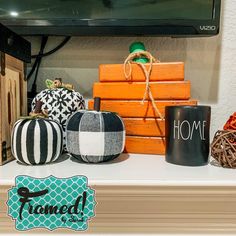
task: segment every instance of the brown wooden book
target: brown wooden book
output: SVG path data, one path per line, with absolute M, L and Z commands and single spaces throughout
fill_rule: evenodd
M 113 83 L 95 83 L 93 89 L 93 93 L 94 97 L 99 97 L 103 99 L 118 99 L 116 100 L 127 99 L 139 100 L 143 99 L 143 97 L 145 92 L 146 84 L 145 82 L 134 82 L 130 83 L 126 82 L 120 83 L 118 82 Z M 175 99 L 185 99 L 185 100 L 190 98 L 190 81 L 176 81 L 174 82 L 154 82 L 150 83 L 150 85 L 153 97 L 157 100 L 166 99 L 172 100 Z
M 123 119 L 125 126 L 126 130 L 126 134 L 130 136 L 141 136 L 160 137 L 164 137 L 165 135 L 165 120 L 158 119 L 152 118 L 125 118 Z
M 11 153 L 11 134 L 14 124 L 20 116 L 23 116 L 27 114 L 27 84 L 24 78 L 24 63 L 17 59 L 5 54 L 5 75 L 0 74 L 0 135 L 0 166 L 14 159 Z
M 169 63 L 154 63 L 153 66 L 150 78 L 150 81 L 179 81 L 184 80 L 184 63 L 182 62 L 171 62 Z M 99 76 L 100 82 L 124 82 L 128 80 L 125 78 L 123 64 L 103 64 L 99 66 Z M 136 64 L 132 64 L 132 71 L 131 78 L 129 78 L 129 80 L 138 82 L 146 81 L 142 68 L 138 65 Z M 147 68 L 149 67 L 149 64 L 146 64 Z
M 114 112 L 118 113 L 121 117 L 129 117 L 134 118 L 132 117 L 141 118 L 158 118 L 158 115 L 156 114 L 151 102 L 152 101 L 146 101 L 143 105 L 140 101 L 136 101 L 130 100 L 131 101 L 119 100 L 101 100 L 101 110 Z M 165 107 L 167 106 L 184 105 L 197 105 L 197 100 L 170 100 L 166 101 L 167 100 L 163 101 L 156 101 L 156 105 L 159 110 L 164 117 L 165 111 Z M 93 110 L 93 100 L 90 100 L 88 104 L 89 108 L 89 109 Z
M 146 137 L 130 136 L 126 136 L 126 139 L 125 152 L 130 153 L 145 154 L 149 154 L 164 155 L 165 153 L 165 140 L 164 138 L 156 137 Z

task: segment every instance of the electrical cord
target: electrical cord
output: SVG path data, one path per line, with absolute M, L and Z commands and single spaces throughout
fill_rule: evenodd
M 31 58 L 35 58 L 35 61 L 30 72 L 29 73 L 27 77 L 27 80 L 29 80 L 35 71 L 37 67 L 39 60 L 39 58 L 42 58 L 50 55 L 54 53 L 63 47 L 71 38 L 70 36 L 67 36 L 60 44 L 53 49 L 48 52 L 44 53 L 41 51 L 39 51 L 39 53 L 35 55 L 32 55 Z M 42 36 L 45 37 L 47 36 Z
M 32 55 L 31 58 L 35 58 L 42 57 L 40 58 L 48 56 L 54 53 L 63 47 L 71 38 L 70 36 L 67 36 L 58 46 L 48 52 L 35 55 Z
M 32 110 L 31 109 L 31 104 L 34 97 L 36 96 L 37 92 L 37 85 L 36 83 L 39 70 L 39 69 L 42 59 L 41 57 L 36 57 L 36 58 L 30 72 L 27 77 L 27 82 L 30 79 L 35 71 L 36 69 L 36 71 L 33 83 L 32 84 L 31 90 L 28 91 L 28 111 Z M 41 44 L 39 54 L 44 52 L 44 50 L 46 46 L 48 39 L 48 37 L 44 36 L 43 36 L 41 40 Z
M 38 55 L 43 54 L 45 48 L 48 40 L 48 36 L 42 36 L 40 50 L 36 57 L 35 61 L 30 72 L 29 73 L 27 77 L 27 82 L 30 79 L 38 66 L 39 61 L 41 64 L 41 57 Z
M 31 58 L 35 58 L 35 61 L 30 72 L 29 73 L 27 77 L 27 80 L 29 80 L 35 72 L 35 75 L 34 80 L 32 84 L 31 94 L 36 94 L 36 85 L 38 74 L 39 68 L 41 64 L 42 58 L 50 55 L 54 53 L 63 47 L 71 38 L 72 37 L 68 36 L 57 46 L 53 49 L 48 52 L 44 53 L 45 48 L 48 40 L 48 36 L 43 36 L 41 41 L 41 45 L 39 53 L 35 55 L 32 55 Z
M 37 92 L 37 85 L 36 85 L 38 74 L 42 59 L 42 57 L 38 57 L 36 58 L 37 62 L 37 66 L 35 68 L 36 70 L 34 80 L 32 84 L 31 92 L 34 94 L 38 93 Z M 48 36 L 43 36 L 42 38 L 41 45 L 39 53 L 39 55 L 44 53 L 45 48 L 48 40 Z
M 44 53 L 45 48 L 48 40 L 48 36 L 42 36 L 40 49 L 38 54 L 36 55 L 32 55 L 31 58 L 35 58 L 35 60 L 31 69 L 27 77 L 27 81 L 30 80 L 30 79 L 35 72 L 34 80 L 30 91 L 28 91 L 28 109 L 30 112 L 31 108 L 31 104 L 34 97 L 36 96 L 37 92 L 37 79 L 39 70 L 42 60 L 42 58 L 50 55 L 54 53 L 63 47 L 71 38 L 72 37 L 67 37 L 57 46 L 53 49 L 48 52 Z
M 38 62 L 37 58 L 34 62 L 33 66 L 32 66 L 31 70 L 27 76 L 27 81 L 30 79 L 34 72 L 37 66 Z

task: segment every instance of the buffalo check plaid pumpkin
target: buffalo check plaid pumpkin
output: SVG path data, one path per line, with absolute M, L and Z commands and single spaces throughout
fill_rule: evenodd
M 69 153 L 76 158 L 84 161 L 90 163 L 97 163 L 112 160 L 119 156 L 123 152 L 125 143 L 125 132 L 124 125 L 122 120 L 119 116 L 114 113 L 109 112 L 87 111 L 79 111 L 73 114 L 68 121 L 66 131 L 66 146 Z

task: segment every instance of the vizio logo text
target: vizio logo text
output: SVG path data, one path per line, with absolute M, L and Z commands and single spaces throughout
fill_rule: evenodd
M 215 31 L 216 30 L 216 26 L 212 25 L 207 25 L 203 26 L 200 26 L 200 30 L 205 31 Z

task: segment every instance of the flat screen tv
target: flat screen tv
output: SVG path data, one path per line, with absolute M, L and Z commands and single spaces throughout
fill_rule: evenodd
M 221 0 L 38 0 L 0 0 L 0 22 L 22 35 L 104 35 L 144 35 L 167 36 L 181 37 L 185 36 L 211 36 L 219 33 L 220 11 Z

